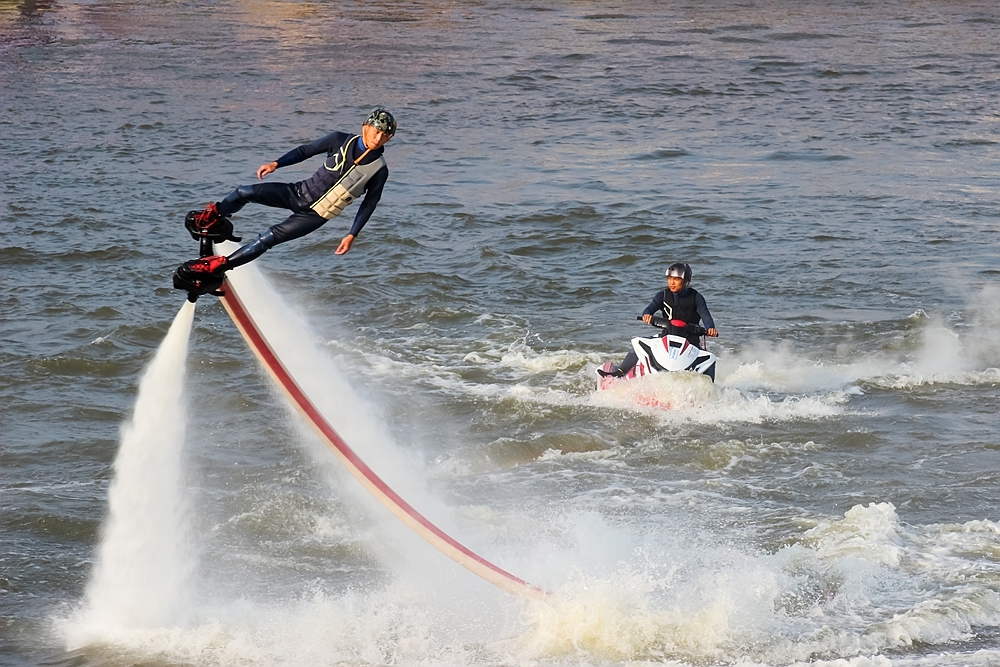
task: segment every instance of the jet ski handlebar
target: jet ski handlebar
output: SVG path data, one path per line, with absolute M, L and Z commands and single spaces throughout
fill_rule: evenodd
M 705 328 L 698 325 L 687 323 L 682 320 L 672 320 L 661 317 L 653 316 L 651 320 L 650 325 L 665 329 L 669 332 L 675 330 L 681 330 L 685 335 L 704 336 L 708 332 Z M 637 320 L 641 321 L 644 316 L 637 316 Z

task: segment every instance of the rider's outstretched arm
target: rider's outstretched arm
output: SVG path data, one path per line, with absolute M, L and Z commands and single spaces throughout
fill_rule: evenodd
M 700 317 L 708 335 L 715 338 L 718 334 L 714 321 L 708 309 L 704 296 L 698 293 L 695 300 L 696 309 Z

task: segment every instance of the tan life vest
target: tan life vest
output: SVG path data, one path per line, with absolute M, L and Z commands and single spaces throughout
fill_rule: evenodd
M 364 193 L 365 184 L 380 170 L 385 167 L 387 163 L 383 156 L 368 164 L 362 165 L 357 164 L 370 152 L 370 148 L 364 152 L 338 181 L 326 193 L 309 207 L 322 217 L 329 220 L 337 216 L 355 199 Z

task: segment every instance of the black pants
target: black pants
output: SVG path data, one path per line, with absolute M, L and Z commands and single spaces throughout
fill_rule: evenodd
M 328 221 L 310 209 L 311 201 L 302 198 L 291 183 L 261 183 L 239 186 L 218 204 L 219 213 L 224 216 L 229 216 L 243 208 L 248 202 L 292 211 L 292 215 L 282 222 L 272 226 L 253 241 L 242 247 L 228 257 L 228 265 L 233 268 L 252 261 L 275 245 L 299 238 L 312 232 L 324 225 Z

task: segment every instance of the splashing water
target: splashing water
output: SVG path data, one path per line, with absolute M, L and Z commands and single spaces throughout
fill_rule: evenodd
M 114 477 L 109 488 L 109 509 L 103 525 L 94 568 L 85 592 L 84 605 L 67 629 L 70 648 L 108 640 L 124 632 L 177 625 L 185 607 L 187 584 L 195 565 L 188 539 L 188 524 L 182 480 L 182 452 L 185 435 L 186 415 L 183 390 L 188 343 L 194 315 L 194 304 L 185 301 L 153 359 L 141 378 L 133 416 L 121 429 L 120 444 L 114 465 Z

